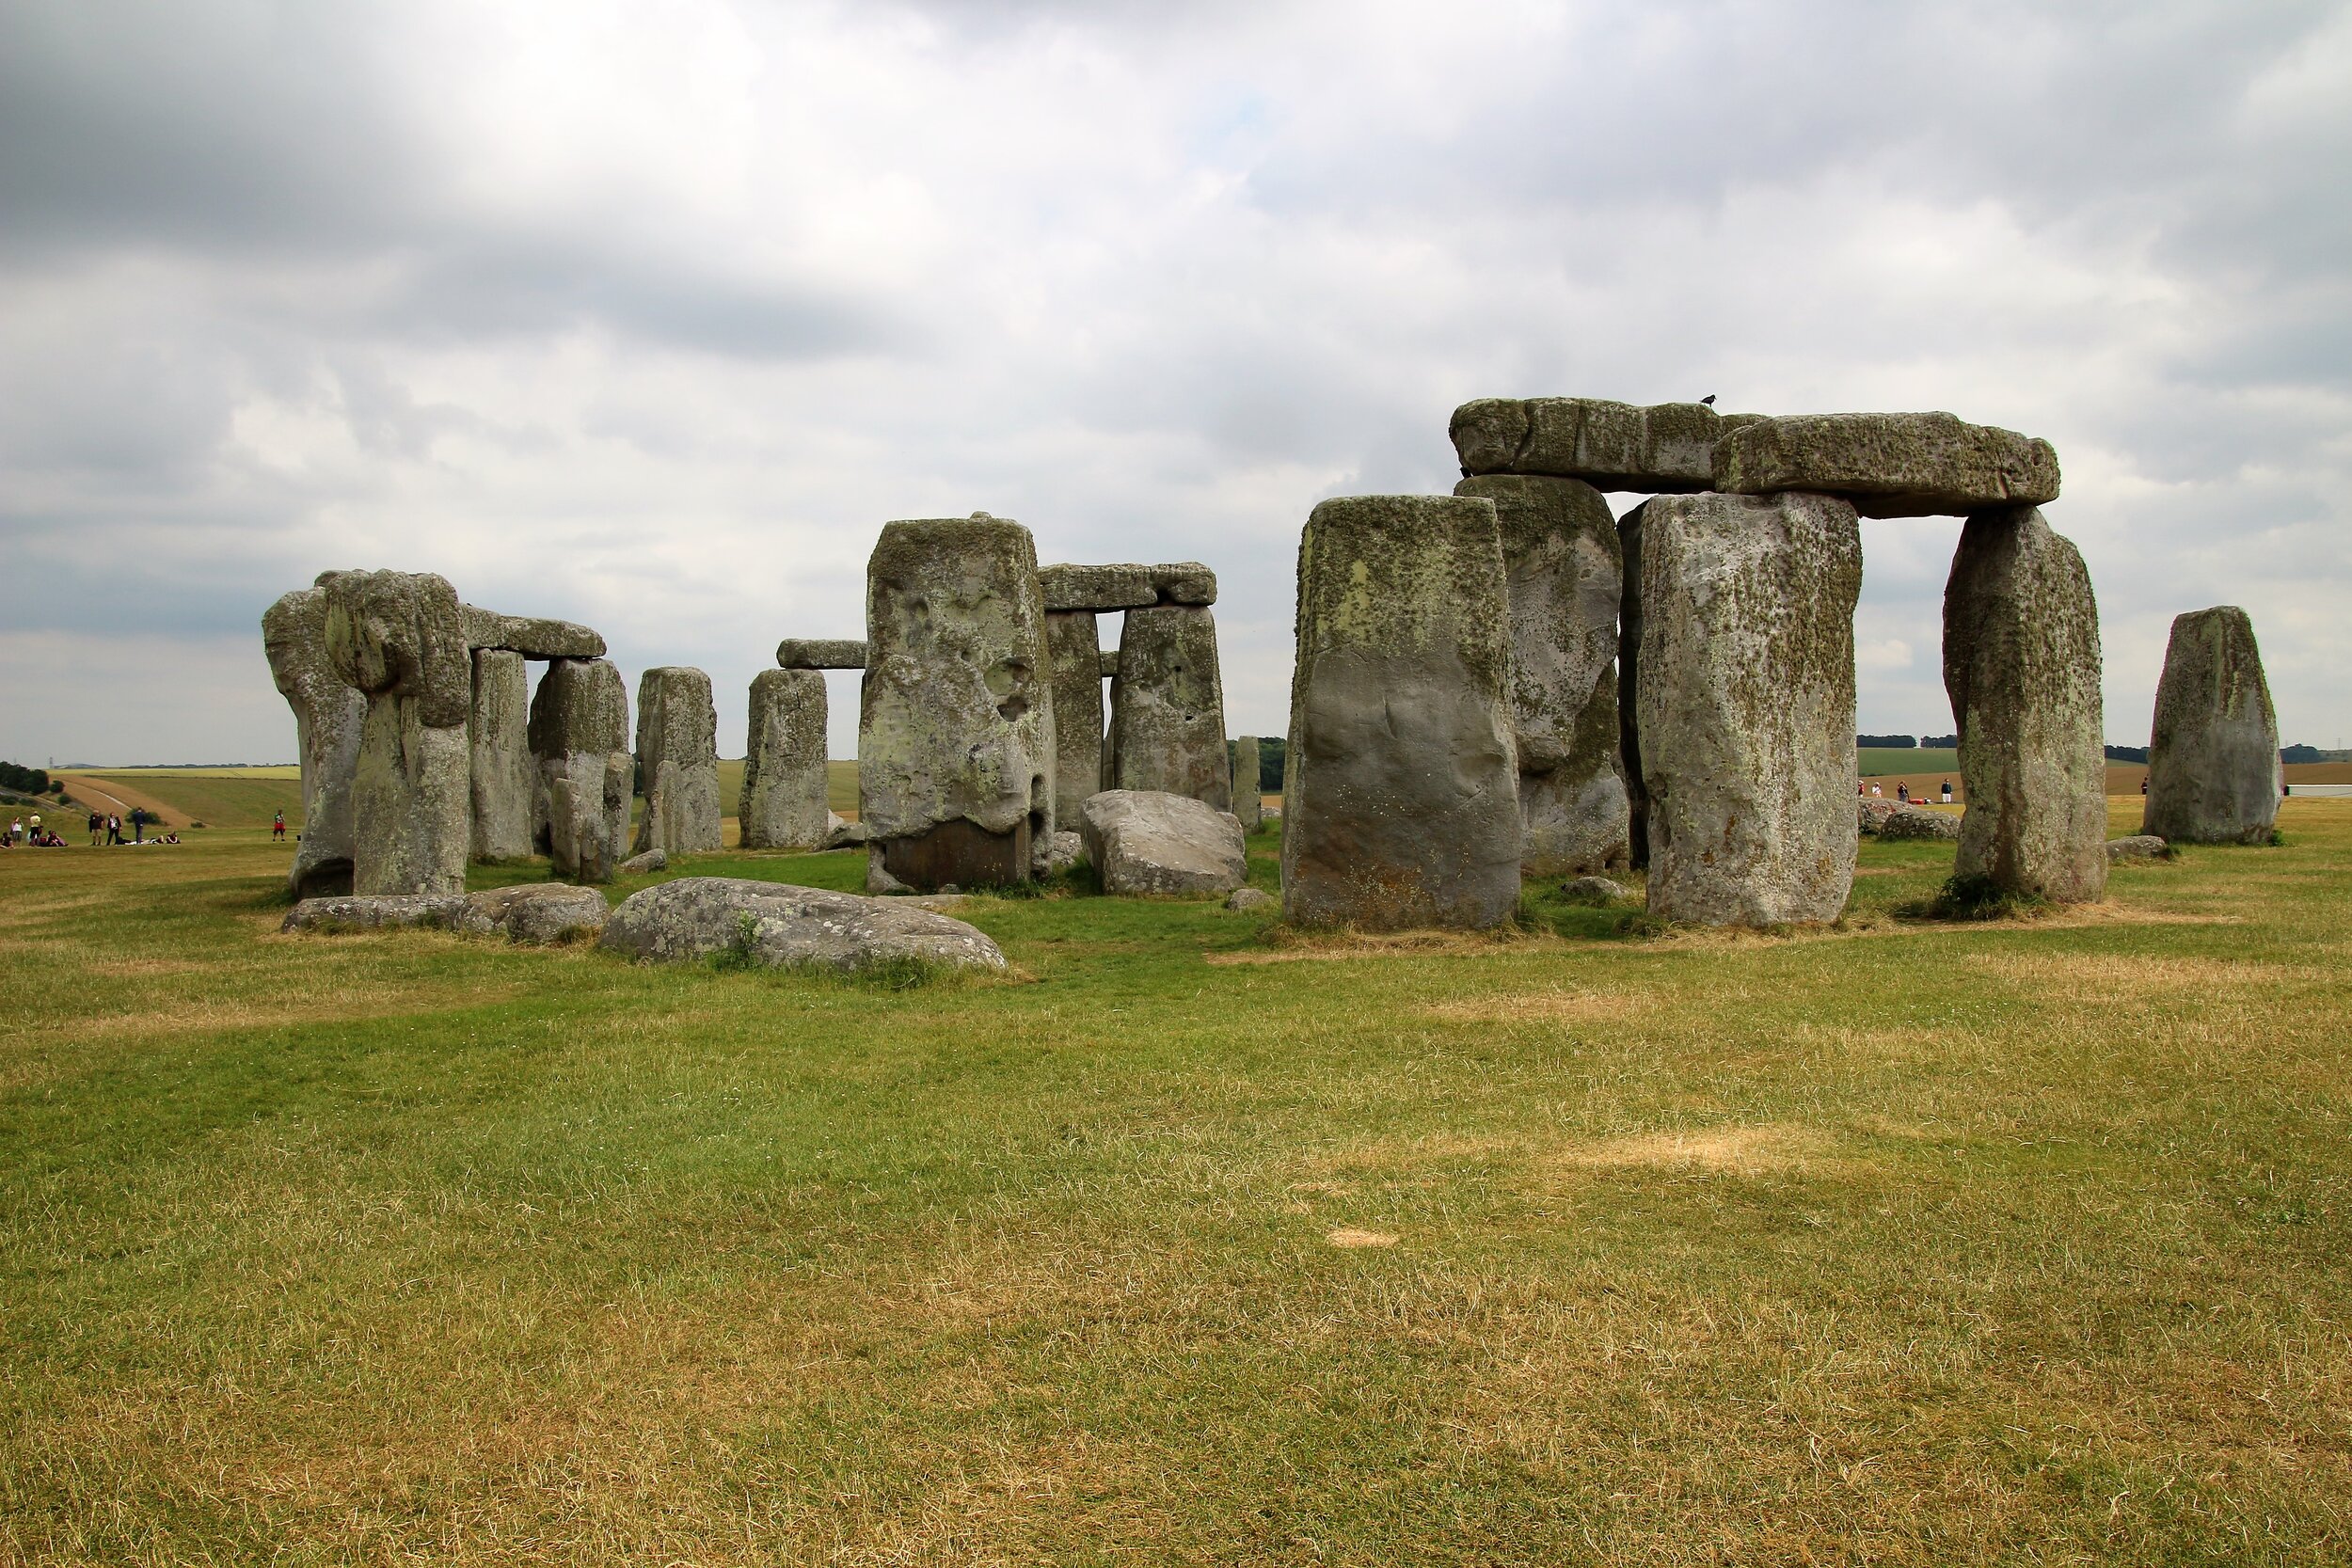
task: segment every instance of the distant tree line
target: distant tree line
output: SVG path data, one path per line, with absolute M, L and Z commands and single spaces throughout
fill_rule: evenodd
M 1857 749 L 1956 749 L 1958 742 L 1957 735 L 1920 736 L 1906 735 L 1879 735 L 1858 734 L 1856 739 Z
M 2143 747 L 2137 748 L 2108 745 L 2104 748 L 2106 761 L 2145 765 L 2148 760 L 2148 749 Z

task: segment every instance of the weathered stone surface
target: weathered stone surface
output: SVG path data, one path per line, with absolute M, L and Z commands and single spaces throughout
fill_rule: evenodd
M 1044 610 L 1049 612 L 1111 612 L 1148 606 L 1160 601 L 1153 580 L 1153 568 L 1138 563 L 1084 564 L 1059 563 L 1041 567 L 1039 577 Z
M 1648 865 L 1648 800 L 1643 774 L 1638 719 L 1638 671 L 1642 616 L 1640 599 L 1642 524 L 1645 503 L 1635 507 L 1617 522 L 1623 578 L 1619 615 L 1617 678 L 1617 709 L 1619 728 L 1619 760 L 1628 799 L 1629 865 L 1638 870 Z
M 655 667 L 644 672 L 639 690 L 635 756 L 645 800 L 632 849 L 635 853 L 658 847 L 675 854 L 714 851 L 722 847 L 722 808 L 717 772 L 715 707 L 708 675 L 691 667 Z
M 1119 672 L 1119 654 L 1116 648 L 1103 651 L 1100 660 L 1100 674 L 1103 679 L 1115 678 Z
M 1089 610 L 1049 610 L 1044 619 L 1050 666 L 1056 763 L 1053 784 L 1056 821 L 1073 822 L 1079 803 L 1104 786 L 1104 706 L 1097 615 Z
M 471 697 L 471 662 L 455 590 L 439 576 L 382 571 L 337 572 L 321 580 L 326 597 L 325 634 L 329 659 L 343 681 L 368 695 L 352 792 L 354 822 L 353 889 L 358 895 L 462 893 L 469 843 L 470 758 L 467 724 Z
M 1192 798 L 1166 793 L 1119 789 L 1098 792 L 1079 808 L 1085 851 L 1103 892 L 1114 895 L 1175 897 L 1224 895 L 1247 880 L 1246 851 L 1239 825 L 1231 815 Z
M 826 772 L 828 701 L 824 676 L 814 670 L 787 668 L 761 672 L 751 683 L 747 755 L 739 807 L 739 843 L 743 848 L 812 849 L 825 843 L 831 828 Z
M 2178 844 L 2265 844 L 2272 837 L 2282 781 L 2278 726 L 2253 628 L 2244 610 L 2225 606 L 2182 614 L 2173 620 L 2152 726 L 2143 831 Z
M 852 971 L 884 961 L 911 959 L 971 969 L 1003 970 L 1007 961 L 995 943 L 969 924 L 910 904 L 784 884 L 729 879 L 685 878 L 634 894 L 612 911 L 599 946 L 634 959 L 669 962 L 700 959 L 730 949 L 761 965 Z
M 2105 848 L 2110 864 L 2130 861 L 2169 858 L 2172 852 L 2167 841 L 2159 835 L 2140 834 L 2109 840 Z
M 1609 878 L 1594 875 L 1576 877 L 1563 883 L 1559 890 L 1562 896 L 1569 902 L 1594 906 L 1605 906 L 1629 899 L 1632 895 L 1628 888 Z
M 525 654 L 480 646 L 472 651 L 472 695 L 469 723 L 470 857 L 478 862 L 528 859 L 533 847 L 533 800 L 538 787 L 537 766 L 529 745 L 528 726 L 531 691 Z
M 1073 866 L 1086 856 L 1083 836 L 1075 831 L 1057 830 L 1048 840 L 1045 869 L 1047 875 L 1058 875 Z
M 533 696 L 529 725 L 530 745 L 538 766 L 547 817 L 548 847 L 558 876 L 594 883 L 609 880 L 626 853 L 634 767 L 629 746 L 626 684 L 611 662 L 599 659 L 552 662 Z
M 327 657 L 325 636 L 326 594 L 315 587 L 288 593 L 274 603 L 262 617 L 264 648 L 276 685 L 295 715 L 303 807 L 287 886 L 297 898 L 351 894 L 355 828 L 353 795 L 367 699 L 340 676 Z
M 1849 802 L 1855 774 L 1852 616 L 1861 577 L 1860 534 L 1853 508 L 1838 499 L 1804 493 L 1761 499 L 1701 493 L 1650 500 L 1641 525 L 1642 626 L 1637 695 L 1641 753 L 1649 802 L 1649 910 L 1661 917 L 1697 924 L 1760 926 L 1836 920 L 1844 908 L 1855 862 L 1857 823 Z
M 653 848 L 630 856 L 620 862 L 616 869 L 617 874 L 624 876 L 638 876 L 654 874 L 665 870 L 668 864 L 668 853 L 661 848 Z
M 1875 835 L 1883 824 L 1899 810 L 1902 809 L 1902 801 L 1880 797 L 1859 797 L 1857 800 L 1858 830 L 1861 834 Z
M 1491 499 L 1497 510 L 1510 605 L 1513 659 L 1511 686 L 1522 828 L 1522 875 L 1552 877 L 1625 865 L 1628 862 L 1629 806 L 1621 768 L 1615 662 L 1623 583 L 1618 527 L 1598 490 L 1579 480 L 1520 475 L 1487 475 L 1464 479 L 1454 493 Z
M 863 821 L 848 821 L 834 816 L 824 845 L 825 849 L 836 849 L 865 847 L 870 838 L 870 831 Z
M 1019 523 L 980 515 L 970 518 L 898 521 L 885 525 L 868 563 L 869 661 L 862 700 L 859 766 L 861 812 L 881 862 L 896 879 L 923 892 L 946 883 L 988 887 L 1030 877 L 1033 840 L 1053 830 L 1054 727 L 1042 605 L 1031 535 Z
M 1255 736 L 1240 736 L 1232 744 L 1232 812 L 1246 832 L 1257 831 L 1263 819 L 1261 783 L 1263 758 L 1260 738 Z
M 1257 888 L 1243 887 L 1233 892 L 1225 901 L 1224 908 L 1234 912 L 1251 912 L 1279 908 L 1279 899 Z
M 461 608 L 467 639 L 471 648 L 511 651 L 531 659 L 592 658 L 604 657 L 608 649 L 604 639 L 593 629 L 578 624 L 546 618 L 507 616 L 469 605 Z
M 555 944 L 595 938 L 606 926 L 610 912 L 603 895 L 593 888 L 555 883 L 534 883 L 482 891 L 468 895 L 451 923 L 456 930 L 474 935 L 500 935 L 518 943 Z
M 1214 605 L 1217 594 L 1216 573 L 1198 561 L 1158 564 L 1151 567 L 1151 580 L 1157 604 L 1202 607 Z
M 1725 435 L 1713 451 L 1713 489 L 1750 496 L 1808 490 L 1843 496 L 1867 517 L 1965 515 L 2012 504 L 2038 504 L 2056 499 L 2059 490 L 2058 462 L 2049 443 L 1995 427 L 1967 424 L 1947 412 L 1820 415 L 1757 420 Z
M 1944 599 L 1944 678 L 1958 727 L 1960 769 L 1966 801 L 1955 871 L 1988 877 L 1999 887 L 2061 903 L 2097 900 L 2104 893 L 2106 867 L 2104 741 L 2098 616 L 2089 575 L 2074 544 L 2051 531 L 2036 507 L 2024 506 L 1976 513 L 1963 529 Z
M 1877 836 L 1886 840 L 1957 840 L 1961 835 L 1962 818 L 1955 814 L 1930 810 L 1917 806 L 1899 803 L 1896 810 L 1886 815 L 1877 826 Z
M 1113 684 L 1106 784 L 1119 789 L 1183 794 L 1224 812 L 1232 806 L 1232 789 L 1214 612 L 1207 607 L 1169 604 L 1131 610 L 1124 617 L 1119 674 Z
M 1423 926 L 1487 927 L 1513 918 L 1519 895 L 1519 823 L 1509 697 L 1509 609 L 1495 507 L 1483 499 L 1397 496 L 1329 499 L 1314 508 L 1302 536 L 1298 567 L 1297 638 L 1284 798 L 1284 912 L 1294 924 L 1393 929 Z
M 1712 485 L 1712 450 L 1724 432 L 1758 419 L 1752 415 L 1720 415 L 1709 405 L 1692 403 L 1639 406 L 1597 398 L 1480 399 L 1457 407 L 1451 421 L 1451 434 L 1464 475 L 1533 474 L 1580 479 L 1600 489 L 1668 493 L 1705 491 Z
M 814 670 L 864 670 L 868 657 L 868 644 L 862 640 L 786 639 L 777 645 L 776 661 L 781 668 Z
M 322 932 L 407 927 L 453 927 L 467 906 L 463 894 L 440 894 L 315 896 L 299 901 L 281 923 L 281 932 Z

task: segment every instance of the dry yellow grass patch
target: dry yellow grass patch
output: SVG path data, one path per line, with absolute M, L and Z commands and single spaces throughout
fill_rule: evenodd
M 1334 932 L 1329 934 L 1289 931 L 1277 927 L 1271 939 L 1282 944 L 1272 951 L 1208 954 L 1205 960 L 1212 965 L 1239 965 L 1388 958 L 1491 956 L 1504 952 L 1516 954 L 1570 945 L 1557 938 L 1505 929 L 1490 932 L 1420 930 L 1388 933 Z
M 1421 1009 L 1428 1016 L 1454 1022 L 1502 1023 L 1588 1021 L 1621 1019 L 1654 1006 L 1654 999 L 1649 996 L 1600 991 L 1576 991 L 1557 988 L 1534 993 L 1454 1000 L 1432 1005 Z
M 2028 954 L 1967 954 L 1963 960 L 1967 965 L 2028 990 L 2076 1000 L 2108 1003 L 2167 993 L 2230 989 L 2274 990 L 2325 976 L 2326 972 L 2306 966 L 2200 958 L 2066 953 Z
M 1394 1246 L 1399 1239 L 1395 1234 L 1343 1226 L 1330 1231 L 1325 1237 L 1331 1245 L 1342 1248 L 1363 1248 Z
M 87 1018 L 52 1021 L 20 1032 L 19 1038 L 38 1034 L 88 1037 L 260 1030 L 318 1021 L 421 1013 L 504 1002 L 516 994 L 517 987 L 486 987 L 477 984 L 423 988 L 408 984 L 398 986 L 310 987 L 297 996 L 252 1000 L 171 999 L 145 1008 Z
M 1660 1132 L 1628 1135 L 1559 1150 L 1546 1159 L 1544 1165 L 1558 1170 L 1654 1169 L 1753 1176 L 1831 1164 L 1832 1139 L 1818 1130 L 1794 1124 L 1767 1124 Z

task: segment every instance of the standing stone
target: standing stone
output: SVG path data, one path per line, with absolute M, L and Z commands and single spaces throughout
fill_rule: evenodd
M 1107 786 L 1124 790 L 1169 793 L 1196 799 L 1221 812 L 1232 809 L 1232 791 L 1214 614 L 1205 604 L 1168 603 L 1128 610 L 1124 615 L 1119 673 L 1113 683 Z
M 1619 759 L 1616 660 L 1623 572 L 1619 531 L 1603 497 L 1593 485 L 1572 479 L 1492 474 L 1463 480 L 1454 493 L 1490 499 L 1497 510 L 1509 598 L 1513 649 L 1512 697 L 1522 823 L 1522 875 L 1564 878 L 1622 866 L 1627 863 L 1629 806 Z
M 471 825 L 469 849 L 474 861 L 494 862 L 526 859 L 532 853 L 534 833 L 533 802 L 538 786 L 537 768 L 527 739 L 531 691 L 525 654 L 514 651 L 477 646 L 471 653 L 470 770 Z
M 670 856 L 721 849 L 723 812 L 717 773 L 715 705 L 708 675 L 691 667 L 658 667 L 647 670 L 640 681 L 635 757 L 645 801 L 631 853 L 659 848 Z
M 298 899 L 352 893 L 355 831 L 352 789 L 357 773 L 367 699 L 337 674 L 326 648 L 326 594 L 317 587 L 283 594 L 262 616 L 264 648 L 276 686 L 288 702 L 297 723 L 302 810 L 294 862 L 288 876 L 289 891 Z
M 2174 843 L 2267 844 L 2272 836 L 2281 786 L 2280 746 L 2276 718 L 2250 620 L 2242 609 L 2225 606 L 2183 614 L 2174 619 L 2156 700 L 2149 755 L 2148 789 L 2142 832 Z
M 1261 783 L 1262 758 L 1260 740 L 1254 736 L 1242 736 L 1233 743 L 1232 779 L 1233 813 L 1247 833 L 1256 832 L 1261 825 L 1263 814 Z
M 1104 787 L 1104 707 L 1097 615 L 1090 610 L 1046 610 L 1045 632 L 1050 666 L 1056 764 L 1053 785 L 1055 821 L 1074 822 L 1082 801 Z
M 897 521 L 884 525 L 868 564 L 868 661 L 862 697 L 859 764 L 861 818 L 869 825 L 869 887 L 898 882 L 922 891 L 1020 882 L 1032 876 L 1032 851 L 1048 844 L 1054 825 L 1055 734 L 1043 612 L 1033 538 L 1019 523 L 977 514 L 969 518 Z
M 326 580 L 326 641 L 330 659 L 343 681 L 368 695 L 354 787 L 354 894 L 462 894 L 469 842 L 470 759 L 468 729 L 472 667 L 459 601 L 448 580 L 435 575 L 368 571 L 336 573 Z
M 824 676 L 814 669 L 779 669 L 761 672 L 751 684 L 748 749 L 739 808 L 739 842 L 744 848 L 812 849 L 822 846 L 831 830 L 826 774 L 828 700 Z
M 548 848 L 556 876 L 585 882 L 608 882 L 626 853 L 633 773 L 626 684 L 618 670 L 606 659 L 552 661 L 532 703 L 529 727 L 530 746 L 538 766 L 548 814 Z
M 2021 505 L 1974 514 L 1963 528 L 1945 595 L 1944 676 L 1958 728 L 1960 767 L 1966 801 L 1955 872 L 1987 877 L 2006 892 L 2037 895 L 2058 903 L 2093 901 L 2103 896 L 2107 870 L 2100 643 L 2096 606 L 2089 576 L 2075 546 L 2051 531 L 2036 507 Z
M 1649 799 L 1649 910 L 1662 918 L 1708 925 L 1759 926 L 1836 920 L 1851 892 L 1858 825 L 1851 802 L 1855 701 L 1852 619 L 1861 579 L 1860 534 L 1854 508 L 1833 497 L 1798 493 L 1761 498 L 1707 494 L 1659 498 L 1647 502 L 1641 526 L 1642 624 L 1637 695 L 1641 755 Z
M 1393 929 L 1431 925 L 1485 928 L 1512 919 L 1519 898 L 1519 824 L 1509 694 L 1509 606 L 1494 504 L 1481 498 L 1386 496 L 1327 499 L 1313 509 L 1301 539 L 1297 590 L 1297 641 L 1284 793 L 1282 866 L 1285 918 L 1300 925 Z
M 1639 645 L 1643 623 L 1641 609 L 1641 537 L 1645 504 L 1634 506 L 1617 524 L 1623 569 L 1623 589 L 1619 610 L 1617 692 L 1620 758 L 1629 803 L 1629 864 L 1637 870 L 1648 866 L 1648 797 L 1644 779 L 1638 721 Z

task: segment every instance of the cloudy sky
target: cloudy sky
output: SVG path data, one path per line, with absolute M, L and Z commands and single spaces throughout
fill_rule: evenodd
M 1201 559 L 1216 566 L 1231 729 L 1283 732 L 1297 529 L 1324 496 L 1450 488 L 1449 410 L 1482 394 L 1696 398 L 1759 412 L 1940 408 L 2052 438 L 2067 476 L 2050 520 L 2084 547 L 2105 611 L 2108 738 L 2143 744 L 2168 623 L 2178 610 L 2233 601 L 2254 615 L 2288 739 L 2352 740 L 2346 606 L 2352 539 L 2352 7 L 2246 0 L 1890 6 L 1883 0 L 1650 0 L 1649 4 L 906 3 L 309 4 L 22 0 L 0 12 L 0 754 L 25 761 L 291 760 L 294 727 L 261 658 L 260 610 L 330 565 L 439 570 L 472 602 L 596 625 L 625 669 L 691 662 L 720 685 L 722 748 L 740 751 L 743 689 L 782 635 L 861 636 L 863 561 L 882 520 L 988 510 L 1029 524 L 1047 560 Z M 1945 729 L 1937 606 L 1957 522 L 1867 523 L 1858 641 L 1864 728 Z M 854 745 L 851 677 L 835 677 L 835 754 Z

